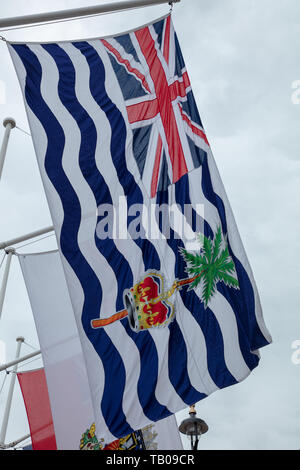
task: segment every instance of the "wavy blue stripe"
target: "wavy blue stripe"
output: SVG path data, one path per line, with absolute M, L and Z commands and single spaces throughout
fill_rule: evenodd
M 236 379 L 231 374 L 226 365 L 224 355 L 224 345 L 222 333 L 219 325 L 213 313 L 209 308 L 205 309 L 203 304 L 194 291 L 188 291 L 187 287 L 180 290 L 180 294 L 183 302 L 188 311 L 191 313 L 203 332 L 206 344 L 207 356 L 207 362 L 208 370 L 212 379 L 219 388 L 223 388 L 237 383 Z M 180 253 L 180 248 L 184 246 L 182 241 L 178 239 L 178 235 L 170 228 L 170 236 L 167 241 L 176 258 L 175 271 L 174 276 L 178 279 L 183 279 L 187 277 L 185 270 L 185 264 Z M 175 184 L 175 190 L 178 200 L 187 201 L 183 186 L 181 179 Z M 169 200 L 168 190 L 157 194 L 157 204 L 168 204 Z M 178 191 L 177 186 L 179 182 L 179 185 L 181 197 L 178 197 Z M 176 369 L 176 363 L 172 366 Z
M 218 284 L 218 289 L 227 299 L 236 315 L 239 329 L 239 336 L 240 342 L 243 336 L 248 343 L 242 349 L 243 356 L 249 368 L 252 369 L 257 366 L 259 359 L 257 355 L 249 353 L 266 345 L 269 343 L 262 333 L 256 319 L 255 310 L 255 298 L 252 284 L 245 269 L 233 252 L 231 246 L 229 238 L 228 240 L 228 246 L 230 254 L 234 262 L 240 286 L 240 290 L 228 289 L 221 283 Z M 228 234 L 225 207 L 223 201 L 214 191 L 208 164 L 208 157 L 203 161 L 202 172 L 202 188 L 204 196 L 215 206 L 219 214 L 222 225 L 223 234 Z
M 112 101 L 106 92 L 105 84 L 103 80 L 105 73 L 103 62 L 94 48 L 86 42 L 77 42 L 72 44 L 80 50 L 86 59 L 91 71 L 90 86 L 90 90 L 93 97 L 104 112 L 111 126 L 112 131 L 111 146 L 111 156 L 121 185 L 127 198 L 127 203 L 129 208 L 137 204 L 143 204 L 144 202 L 142 193 L 133 176 L 127 167 L 125 152 L 126 144 L 126 126 L 121 112 Z M 140 237 L 134 240 L 141 250 L 145 267 L 145 270 L 152 269 L 160 270 L 160 258 L 153 244 L 146 238 L 144 229 L 142 226 L 140 232 Z M 137 217 L 134 215 L 128 218 L 128 225 Z
M 45 159 L 45 169 L 61 200 L 64 212 L 64 218 L 61 231 L 60 242 L 61 250 L 80 281 L 84 294 L 83 317 L 83 326 L 87 336 L 93 336 L 93 344 L 102 361 L 106 377 L 101 405 L 102 412 L 107 425 L 113 435 L 120 437 L 134 431 L 127 422 L 122 409 L 122 402 L 125 383 L 125 369 L 122 359 L 104 329 L 98 330 L 91 330 L 90 320 L 97 317 L 99 313 L 102 299 L 102 289 L 97 277 L 83 256 L 77 242 L 77 236 L 81 219 L 81 209 L 79 200 L 62 167 L 62 158 L 65 141 L 64 131 L 54 115 L 45 102 L 41 93 L 42 68 L 35 54 L 26 45 L 12 45 L 22 61 L 27 73 L 25 88 L 25 95 L 28 106 L 40 121 L 47 135 L 48 143 Z
M 158 355 L 154 340 L 150 334 L 145 331 L 137 333 L 133 332 L 127 322 L 122 321 L 123 325 L 125 328 L 127 333 L 135 343 L 140 353 L 141 361 L 141 371 L 138 383 L 138 394 L 140 403 L 146 416 L 153 421 L 157 421 L 170 415 L 171 413 L 166 406 L 161 405 L 157 400 L 155 396 L 155 392 L 158 380 Z M 151 367 L 155 370 L 154 375 L 151 371 Z M 159 380 L 165 380 L 162 376 Z M 144 363 L 148 366 L 146 368 Z
M 83 176 L 93 193 L 98 208 L 102 204 L 113 204 L 110 191 L 105 181 L 96 164 L 95 155 L 97 139 L 101 137 L 101 133 L 98 137 L 95 125 L 88 113 L 79 102 L 76 95 L 75 86 L 75 69 L 67 53 L 55 43 L 48 45 L 43 45 L 44 49 L 51 55 L 57 66 L 59 73 L 58 93 L 62 103 L 76 122 L 80 131 L 81 136 L 81 140 L 79 152 L 79 165 Z M 112 238 L 108 237 L 102 240 L 99 239 L 96 234 L 96 222 L 94 237 L 95 244 L 102 255 L 107 259 L 115 275 L 118 288 L 116 303 L 116 311 L 123 310 L 123 290 L 132 287 L 133 279 L 132 272 L 129 264 L 123 254 L 119 252 Z M 102 219 L 98 216 L 97 223 Z M 99 81 L 102 81 L 99 76 Z
M 111 155 L 114 162 L 119 161 L 123 172 L 126 163 L 125 158 L 126 128 L 121 114 L 116 106 L 112 102 L 107 94 L 105 86 L 105 80 L 106 76 L 104 66 L 95 49 L 87 43 L 83 43 L 74 43 L 74 45 L 84 56 L 90 68 L 90 90 L 93 97 L 100 107 L 105 113 L 109 121 L 111 128 Z M 170 415 L 170 411 L 158 402 L 155 396 L 155 386 L 157 382 L 158 372 L 158 361 L 155 343 L 152 338 L 149 332 L 144 332 L 140 334 L 133 333 L 128 324 L 128 320 L 126 319 L 121 322 L 127 333 L 134 341 L 139 351 L 141 368 L 137 391 L 140 402 L 146 416 L 152 421 L 156 421 Z M 156 269 L 160 264 L 160 260 L 156 252 L 153 251 L 153 245 L 146 240 L 142 245 L 138 239 L 136 242 L 141 248 L 146 269 Z M 140 202 L 141 194 L 139 187 L 132 184 L 132 175 L 126 170 L 131 175 L 129 188 L 130 194 L 130 198 L 127 193 L 128 206 L 131 202 Z M 122 260 L 120 264 L 115 272 L 116 276 L 122 274 L 123 266 Z M 132 276 L 129 277 L 130 286 L 122 285 L 122 295 L 125 288 L 133 286 L 133 281 Z M 97 175 L 97 179 L 101 188 L 105 185 Z M 111 265 L 111 257 L 109 252 L 106 257 Z M 81 118 L 79 111 L 76 115 L 79 123 Z M 116 166 L 119 179 L 120 177 L 120 168 Z M 103 203 L 100 196 L 97 204 Z M 128 218 L 128 224 L 130 224 L 132 218 Z M 91 172 L 93 176 L 95 171 L 94 167 Z M 94 194 L 98 188 L 93 188 Z M 122 303 L 122 306 L 119 310 L 124 308 Z
M 169 367 L 169 378 L 177 393 L 187 405 L 191 405 L 207 397 L 207 395 L 196 390 L 192 385 L 189 378 L 187 365 L 188 361 L 188 352 L 183 335 L 176 319 L 169 325 L 170 332 L 168 353 Z

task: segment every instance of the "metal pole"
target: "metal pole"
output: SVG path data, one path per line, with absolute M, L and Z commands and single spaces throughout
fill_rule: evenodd
M 8 423 L 12 400 L 15 382 L 16 378 L 17 364 L 13 368 L 12 375 L 9 390 L 6 405 L 3 420 L 0 435 L 0 445 L 5 445 L 5 440 Z M 18 344 L 17 345 L 16 358 L 17 360 L 20 356 L 20 352 L 22 343 L 24 342 L 24 338 L 22 337 L 17 337 L 16 340 Z
M 21 442 L 31 437 L 31 434 L 28 434 L 8 444 L 0 444 L 0 449 L 7 449 L 11 447 L 14 447 Z
M 12 248 L 11 248 L 7 250 L 7 259 L 4 273 L 1 287 L 0 294 L 0 320 L 1 318 L 2 312 L 5 296 L 8 278 L 11 261 L 12 255 L 14 254 L 15 250 Z
M 38 350 L 34 352 L 21 357 L 7 363 L 0 366 L 0 372 L 9 368 L 10 367 L 20 363 L 26 361 L 26 360 L 38 355 L 41 353 L 41 350 Z
M 6 241 L 0 243 L 0 249 L 4 249 L 12 245 L 25 241 L 29 239 L 34 238 L 43 234 L 50 232 L 54 230 L 54 226 L 50 226 L 43 229 L 38 230 L 22 236 L 17 237 L 13 239 Z
M 117 2 L 101 5 L 97 5 L 73 9 L 49 12 L 38 14 L 0 19 L 0 28 L 7 28 L 15 26 L 27 25 L 31 24 L 75 18 L 106 13 L 155 5 L 177 3 L 181 0 L 126 0 L 128 1 Z
M 0 180 L 1 178 L 2 172 L 5 158 L 9 139 L 11 129 L 15 127 L 16 123 L 14 119 L 12 118 L 5 118 L 3 122 L 3 126 L 5 127 L 5 131 L 2 144 L 0 151 Z

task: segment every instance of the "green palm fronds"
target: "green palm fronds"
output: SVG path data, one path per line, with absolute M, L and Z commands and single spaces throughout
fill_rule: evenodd
M 221 226 L 219 226 L 213 240 L 203 235 L 199 235 L 199 241 L 202 245 L 199 253 L 191 253 L 185 249 L 181 249 L 181 253 L 184 258 L 187 265 L 186 270 L 191 277 L 191 281 L 189 286 L 189 290 L 197 288 L 202 282 L 202 294 L 201 298 L 206 308 L 210 300 L 216 291 L 217 282 L 223 282 L 229 287 L 239 289 L 239 284 L 234 263 L 229 253 L 227 242 L 222 233 Z

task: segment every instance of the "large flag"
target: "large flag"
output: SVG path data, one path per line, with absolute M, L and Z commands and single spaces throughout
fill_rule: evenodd
M 102 437 L 107 434 L 105 421 L 96 426 L 88 378 L 80 341 L 63 269 L 58 251 L 53 252 L 19 255 L 19 259 L 32 309 L 45 368 L 37 371 L 30 371 L 18 376 L 27 387 L 22 389 L 32 436 L 33 448 L 45 450 L 48 445 L 56 441 L 58 450 L 83 450 L 122 449 L 139 450 L 143 448 L 163 450 L 173 449 L 178 450 L 183 448 L 175 417 L 171 416 L 112 442 Z M 45 438 L 47 432 L 48 441 Z
M 171 16 L 167 16 L 152 23 L 124 34 L 98 39 L 53 43 L 12 43 L 8 45 L 21 85 L 40 170 L 51 213 L 86 364 L 96 423 L 106 422 L 109 439 L 126 435 L 134 430 L 162 419 L 204 398 L 217 390 L 243 381 L 259 363 L 258 349 L 268 344 L 271 339 L 264 322 L 256 286 L 197 108 Z

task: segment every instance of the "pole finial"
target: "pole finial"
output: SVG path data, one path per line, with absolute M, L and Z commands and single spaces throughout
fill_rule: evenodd
M 8 117 L 4 119 L 3 122 L 3 126 L 5 127 L 9 124 L 10 124 L 12 129 L 13 128 L 16 126 L 16 122 L 13 118 L 9 117 Z
M 194 404 L 190 406 L 190 409 L 189 414 L 196 414 L 195 404 Z
M 7 254 L 12 253 L 10 254 L 15 254 L 15 248 L 13 247 L 9 247 L 5 248 L 6 255 Z

